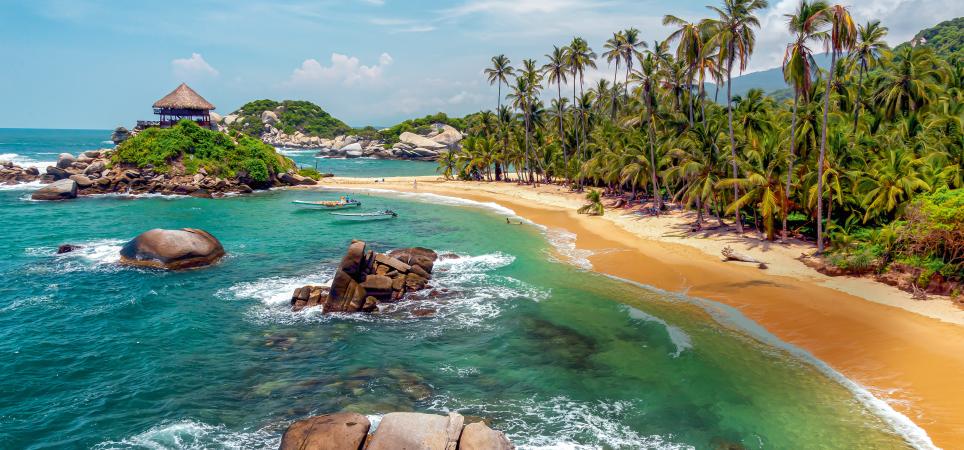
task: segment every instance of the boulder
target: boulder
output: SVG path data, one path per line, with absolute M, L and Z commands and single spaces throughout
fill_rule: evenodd
M 232 124 L 237 120 L 239 116 L 235 114 L 229 114 L 223 118 L 223 123 L 226 125 L 230 125 Z
M 436 157 L 440 154 L 437 151 L 419 147 L 408 151 L 411 153 L 413 153 L 419 157 L 430 157 L 428 158 Z
M 70 167 L 75 161 L 76 163 L 76 158 L 72 155 L 68 153 L 61 153 L 58 157 L 57 164 L 56 162 L 56 167 L 62 169 L 66 169 Z
M 83 247 L 79 245 L 69 244 L 63 244 L 58 247 L 58 248 L 56 252 L 58 254 L 62 254 L 71 252 L 78 249 L 82 248 Z
M 118 126 L 112 133 L 111 136 L 111 140 L 115 145 L 123 142 L 127 140 L 131 136 L 129 130 L 122 126 Z
M 476 423 L 472 423 L 464 427 L 458 445 L 458 450 L 511 450 L 515 448 L 502 432 L 490 428 L 480 421 Z
M 76 181 L 69 179 L 64 179 L 54 182 L 35 191 L 30 197 L 34 200 L 59 200 L 72 199 L 77 197 L 78 185 Z
M 453 127 L 444 124 L 440 133 L 431 138 L 434 141 L 445 146 L 452 147 L 463 139 L 463 134 Z
M 404 143 L 416 148 L 422 148 L 432 150 L 440 150 L 447 147 L 446 145 L 436 142 L 431 139 L 409 132 L 404 132 L 399 135 L 399 140 Z
M 121 256 L 120 262 L 123 264 L 172 270 L 177 270 L 204 267 L 218 262 L 225 254 L 224 248 L 216 238 L 205 231 L 197 229 L 185 228 L 178 230 L 152 229 L 139 235 L 124 245 L 120 252 Z
M 48 166 L 45 170 L 46 174 L 51 176 L 54 180 L 58 180 L 65 179 L 71 175 L 65 170 L 55 166 Z
M 95 160 L 86 167 L 83 174 L 88 175 L 99 174 L 105 170 L 106 166 L 105 162 L 102 160 Z
M 266 125 L 274 125 L 280 120 L 275 112 L 265 110 L 267 111 L 263 111 L 260 118 L 262 123 Z
M 216 123 L 214 124 L 220 123 L 223 121 L 223 117 L 219 114 L 212 111 L 209 114 L 211 122 Z
M 345 152 L 354 151 L 362 151 L 363 148 L 361 143 L 359 142 L 356 142 L 349 144 L 342 147 L 339 149 Z
M 344 155 L 348 158 L 358 158 L 364 156 L 364 155 L 363 151 L 357 150 L 358 151 L 352 150 L 354 151 L 346 151 Z
M 83 155 L 89 158 L 95 159 L 101 157 L 103 153 L 99 150 L 90 150 L 84 152 Z M 122 128 L 124 127 L 119 127 Z
M 404 263 L 410 265 L 418 265 L 427 272 L 431 273 L 434 267 L 434 263 L 438 258 L 437 253 L 433 250 L 421 247 L 413 247 L 393 250 L 387 254 L 395 258 Z
M 361 414 L 349 412 L 340 413 L 317 416 L 295 422 L 287 428 L 282 438 L 280 450 L 359 450 L 366 438 L 370 427 L 370 421 Z
M 447 416 L 419 413 L 394 412 L 384 415 L 365 450 L 392 450 L 403 449 L 436 450 L 456 450 L 462 429 L 464 419 L 459 413 L 451 413 Z
M 70 175 L 69 179 L 75 181 L 79 189 L 83 189 L 89 187 L 93 185 L 93 181 L 86 176 L 78 174 Z

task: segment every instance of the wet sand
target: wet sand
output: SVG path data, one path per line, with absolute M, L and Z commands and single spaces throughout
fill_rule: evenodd
M 937 447 L 964 448 L 964 325 L 956 307 L 935 303 L 913 312 L 901 303 L 910 295 L 867 279 L 837 280 L 791 265 L 789 255 L 800 249 L 769 249 L 750 243 L 736 248 L 752 250 L 772 266 L 766 272 L 751 264 L 723 262 L 711 250 L 724 245 L 736 245 L 722 237 L 713 245 L 675 243 L 625 222 L 649 220 L 607 210 L 608 217 L 590 217 L 574 213 L 580 198 L 551 185 L 536 190 L 511 183 L 440 182 L 434 177 L 419 177 L 417 191 L 454 196 L 481 202 L 494 202 L 514 210 L 518 215 L 546 227 L 564 229 L 575 234 L 577 248 L 591 251 L 592 270 L 668 290 L 717 301 L 734 307 L 780 339 L 805 350 L 865 388 L 926 430 Z M 363 179 L 328 179 L 326 186 L 413 191 L 413 178 L 398 178 L 376 183 Z M 676 232 L 668 218 L 662 233 L 668 235 Z

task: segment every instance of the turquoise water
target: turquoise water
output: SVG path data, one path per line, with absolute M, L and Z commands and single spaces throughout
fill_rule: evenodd
M 22 166 L 37 166 L 42 170 L 48 165 L 53 165 L 60 153 L 67 152 L 75 155 L 86 150 L 114 147 L 110 139 L 111 130 L 57 130 L 35 129 L 0 129 L 0 160 L 10 160 Z M 316 168 L 322 172 L 348 177 L 375 177 L 435 175 L 437 166 L 436 162 L 381 160 L 364 158 L 358 159 L 341 159 L 315 158 L 316 150 L 282 149 L 281 152 L 295 161 L 298 166 Z
M 775 343 L 753 337 L 759 332 L 729 309 L 603 277 L 566 263 L 574 254 L 564 233 L 527 226 L 506 226 L 504 219 L 511 211 L 426 195 L 356 194 L 366 210 L 395 208 L 400 218 L 376 223 L 339 223 L 323 212 L 302 210 L 289 202 L 296 199 L 336 198 L 341 192 L 274 191 L 224 199 L 100 197 L 53 203 L 25 201 L 28 190 L 0 189 L 0 334 L 0 448 L 276 448 L 288 423 L 309 415 L 347 409 L 377 418 L 390 410 L 449 411 L 486 418 L 494 427 L 505 430 L 520 448 L 718 448 L 738 444 L 746 448 L 905 448 L 909 444 L 895 431 L 902 418 L 862 397 L 834 375 Z M 400 303 L 378 315 L 322 316 L 315 311 L 289 312 L 288 299 L 295 286 L 326 282 L 351 238 L 362 238 L 378 251 L 417 244 L 461 256 L 440 261 L 433 284 L 443 294 Z M 153 228 L 199 227 L 217 235 L 230 255 L 219 266 L 174 274 L 116 266 L 120 246 L 138 233 Z M 85 246 L 73 254 L 55 255 L 56 247 L 66 242 Z M 920 431 L 904 423 L 903 435 L 927 444 Z M 429 306 L 436 316 L 417 319 L 411 311 Z

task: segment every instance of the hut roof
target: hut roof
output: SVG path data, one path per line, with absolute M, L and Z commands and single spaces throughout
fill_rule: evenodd
M 215 106 L 196 93 L 194 90 L 183 82 L 180 86 L 153 104 L 153 108 L 186 109 L 209 110 L 214 110 Z

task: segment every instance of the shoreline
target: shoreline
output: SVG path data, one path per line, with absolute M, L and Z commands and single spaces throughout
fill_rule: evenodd
M 803 350 L 867 390 L 925 430 L 937 447 L 954 448 L 964 443 L 964 383 L 953 382 L 954 374 L 964 373 L 964 311 L 946 300 L 913 301 L 911 294 L 873 280 L 850 277 L 828 277 L 806 266 L 795 257 L 808 248 L 804 243 L 781 244 L 710 232 L 682 237 L 691 220 L 678 213 L 657 218 L 610 210 L 602 217 L 579 215 L 574 210 L 583 203 L 582 196 L 557 185 L 544 185 L 537 188 L 508 183 L 449 181 L 430 176 L 385 178 L 385 183 L 363 178 L 330 178 L 306 189 L 373 189 L 413 193 L 413 181 L 418 180 L 418 193 L 433 193 L 504 206 L 539 226 L 575 234 L 575 247 L 598 273 L 672 292 L 708 299 L 734 308 L 777 338 Z M 763 271 L 750 264 L 721 261 L 719 250 L 726 245 L 766 261 L 770 268 Z

